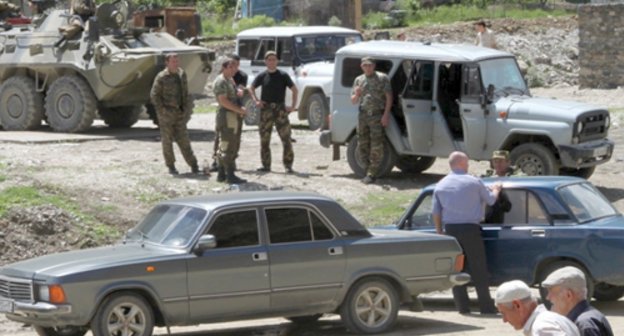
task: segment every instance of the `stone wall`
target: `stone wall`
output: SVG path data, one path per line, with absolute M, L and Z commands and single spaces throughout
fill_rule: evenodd
M 589 88 L 616 88 L 624 85 L 624 3 L 609 3 L 605 4 L 590 4 L 580 6 L 578 12 L 579 36 L 579 86 Z

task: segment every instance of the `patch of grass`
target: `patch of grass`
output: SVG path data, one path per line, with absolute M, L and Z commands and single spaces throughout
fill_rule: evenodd
M 159 202 L 166 200 L 170 198 L 166 195 L 158 192 L 153 191 L 151 192 L 139 192 L 134 195 L 135 199 L 136 199 L 142 203 L 149 205 L 152 205 Z
M 51 204 L 68 211 L 74 212 L 78 210 L 77 204 L 58 196 L 44 194 L 34 187 L 28 187 L 20 186 L 18 187 L 11 187 L 3 190 L 0 194 L 0 216 L 4 216 L 9 208 L 16 206 L 30 207 L 47 204 Z
M 430 9 L 420 9 L 414 12 L 407 19 L 410 26 L 420 26 L 432 24 L 445 24 L 460 21 L 472 21 L 483 18 L 489 19 L 502 18 L 525 19 L 538 18 L 542 17 L 571 15 L 572 14 L 564 10 L 524 9 L 516 6 L 512 7 L 508 6 L 492 6 L 484 8 L 472 5 L 455 5 L 451 6 L 441 6 Z
M 399 193 L 395 191 L 385 191 L 368 194 L 359 204 L 349 207 L 349 211 L 363 224 L 368 227 L 390 224 L 399 218 L 399 217 L 416 197 L 418 193 Z
M 197 106 L 193 109 L 193 113 L 201 114 L 212 113 L 216 112 L 217 110 L 217 106 L 211 105 L 200 105 L 202 106 Z

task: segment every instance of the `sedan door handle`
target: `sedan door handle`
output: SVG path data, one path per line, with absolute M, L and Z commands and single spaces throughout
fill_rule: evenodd
M 463 112 L 468 113 L 472 112 L 472 110 L 470 109 L 463 109 Z
M 416 105 L 408 104 L 405 106 L 408 108 L 414 108 L 415 106 Z
M 546 236 L 546 231 L 542 229 L 538 229 L 536 230 L 531 230 L 531 236 L 534 237 L 542 237 L 542 238 Z
M 266 252 L 255 252 L 257 253 L 253 253 L 252 256 L 253 261 L 264 261 L 268 259 L 267 254 Z
M 328 254 L 331 255 L 342 255 L 343 253 L 343 248 L 341 247 L 332 247 L 328 248 Z

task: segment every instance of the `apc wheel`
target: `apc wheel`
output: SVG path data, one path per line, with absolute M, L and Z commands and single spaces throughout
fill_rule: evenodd
M 593 167 L 583 168 L 578 169 L 570 168 L 561 168 L 559 172 L 560 175 L 574 176 L 586 179 L 590 178 L 594 172 L 596 168 L 594 165 Z
M 91 323 L 91 330 L 95 336 L 114 336 L 118 335 L 133 336 L 151 336 L 154 326 L 154 314 L 151 308 L 144 298 L 135 294 L 127 292 L 123 293 L 114 294 L 105 300 L 98 309 Z
M 129 128 L 137 122 L 142 111 L 142 106 L 124 106 L 120 107 L 106 108 L 103 107 L 99 108 L 98 111 L 101 117 L 108 126 L 112 128 Z
M 559 165 L 553 153 L 549 149 L 542 145 L 537 143 L 526 143 L 528 144 L 523 144 L 516 147 L 511 151 L 510 156 L 512 162 L 527 175 L 531 176 L 540 175 L 557 175 L 559 172 Z
M 624 286 L 615 286 L 604 283 L 600 283 L 595 285 L 593 296 L 596 300 L 608 302 L 615 301 L 619 300 L 624 294 Z
M 86 130 L 91 126 L 96 113 L 96 97 L 85 80 L 77 76 L 71 75 L 60 77 L 51 84 L 47 92 L 45 100 L 45 109 L 49 125 L 56 131 L 65 132 L 78 132 Z
M 296 324 L 309 324 L 317 321 L 324 314 L 313 314 L 315 315 L 299 316 L 289 317 L 285 318 Z
M 85 335 L 88 330 L 88 327 L 67 326 L 63 327 L 49 327 L 33 326 L 36 332 L 40 336 L 81 336 Z
M 320 128 L 324 129 L 328 126 L 327 123 L 328 109 L 326 105 L 326 101 L 324 95 L 320 93 L 315 93 L 310 96 L 306 104 L 307 112 L 308 126 L 310 130 L 316 130 Z
M 341 319 L 348 329 L 357 334 L 371 334 L 384 332 L 390 328 L 395 322 L 397 317 L 399 305 L 399 301 L 397 292 L 388 281 L 380 278 L 370 278 L 358 282 L 349 292 L 340 309 Z
M 540 295 L 543 301 L 549 303 L 546 298 L 548 293 L 546 289 L 541 286 L 541 282 L 545 280 L 551 273 L 559 269 L 564 267 L 571 266 L 579 269 L 584 273 L 587 285 L 587 298 L 591 298 L 594 294 L 594 282 L 592 276 L 588 272 L 585 267 L 576 262 L 567 260 L 557 261 L 551 263 L 547 265 L 541 270 L 539 278 L 539 289 Z
M 256 107 L 254 102 L 253 101 L 250 96 L 245 96 L 244 100 L 243 101 L 243 106 L 244 106 L 246 110 L 246 114 L 244 118 L 244 121 L 245 125 L 252 126 L 257 125 L 259 124 L 260 116 L 260 112 L 259 108 Z
M 0 87 L 0 123 L 5 130 L 31 130 L 40 127 L 43 116 L 43 97 L 42 93 L 36 91 L 35 80 L 24 76 L 9 77 Z
M 406 155 L 404 156 L 399 156 L 397 160 L 396 165 L 403 173 L 420 173 L 430 168 L 434 163 L 437 157 L 422 156 L 418 156 Z
M 352 170 L 358 177 L 362 177 L 366 176 L 366 170 L 367 164 L 364 163 L 359 156 L 357 149 L 358 145 L 358 139 L 357 135 L 351 138 L 348 144 L 347 151 L 347 161 Z M 380 166 L 378 176 L 376 177 L 382 177 L 390 173 L 396 161 L 396 155 L 393 148 L 392 148 L 387 140 L 384 140 L 384 144 L 383 155 Z

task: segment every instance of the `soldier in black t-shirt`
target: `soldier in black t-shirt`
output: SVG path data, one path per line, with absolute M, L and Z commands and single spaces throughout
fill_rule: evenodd
M 240 63 L 240 56 L 234 53 L 226 56 L 234 62 L 233 63 L 237 70 L 233 78 L 234 83 L 237 89 L 238 98 L 237 102 L 239 106 L 243 106 L 243 97 L 246 92 L 246 88 L 248 81 L 248 75 L 243 71 L 239 69 Z M 213 148 L 213 162 L 210 167 L 210 171 L 213 172 L 219 171 L 218 163 L 218 159 L 217 155 L 219 147 L 219 135 L 215 127 L 215 140 Z M 243 120 L 241 119 L 239 123 L 238 134 L 242 133 Z M 220 171 L 219 174 L 225 176 L 222 174 L 226 173 Z M 236 148 L 236 153 L 238 153 L 239 148 Z M 238 144 L 240 147 L 240 142 Z
M 261 157 L 262 167 L 256 169 L 261 172 L 269 172 L 271 169 L 271 163 L 270 140 L 272 130 L 274 123 L 283 145 L 283 162 L 286 173 L 293 173 L 292 165 L 294 160 L 294 155 L 291 138 L 291 128 L 288 117 L 289 113 L 296 110 L 296 106 L 298 91 L 291 78 L 287 73 L 277 69 L 278 58 L 274 51 L 268 51 L 265 55 L 265 63 L 267 66 L 267 70 L 259 74 L 254 80 L 248 90 L 257 107 L 261 109 L 259 127 L 261 146 Z M 290 88 L 292 92 L 292 105 L 286 108 L 285 104 L 286 88 Z M 255 89 L 262 86 L 261 95 L 261 99 L 256 98 Z

